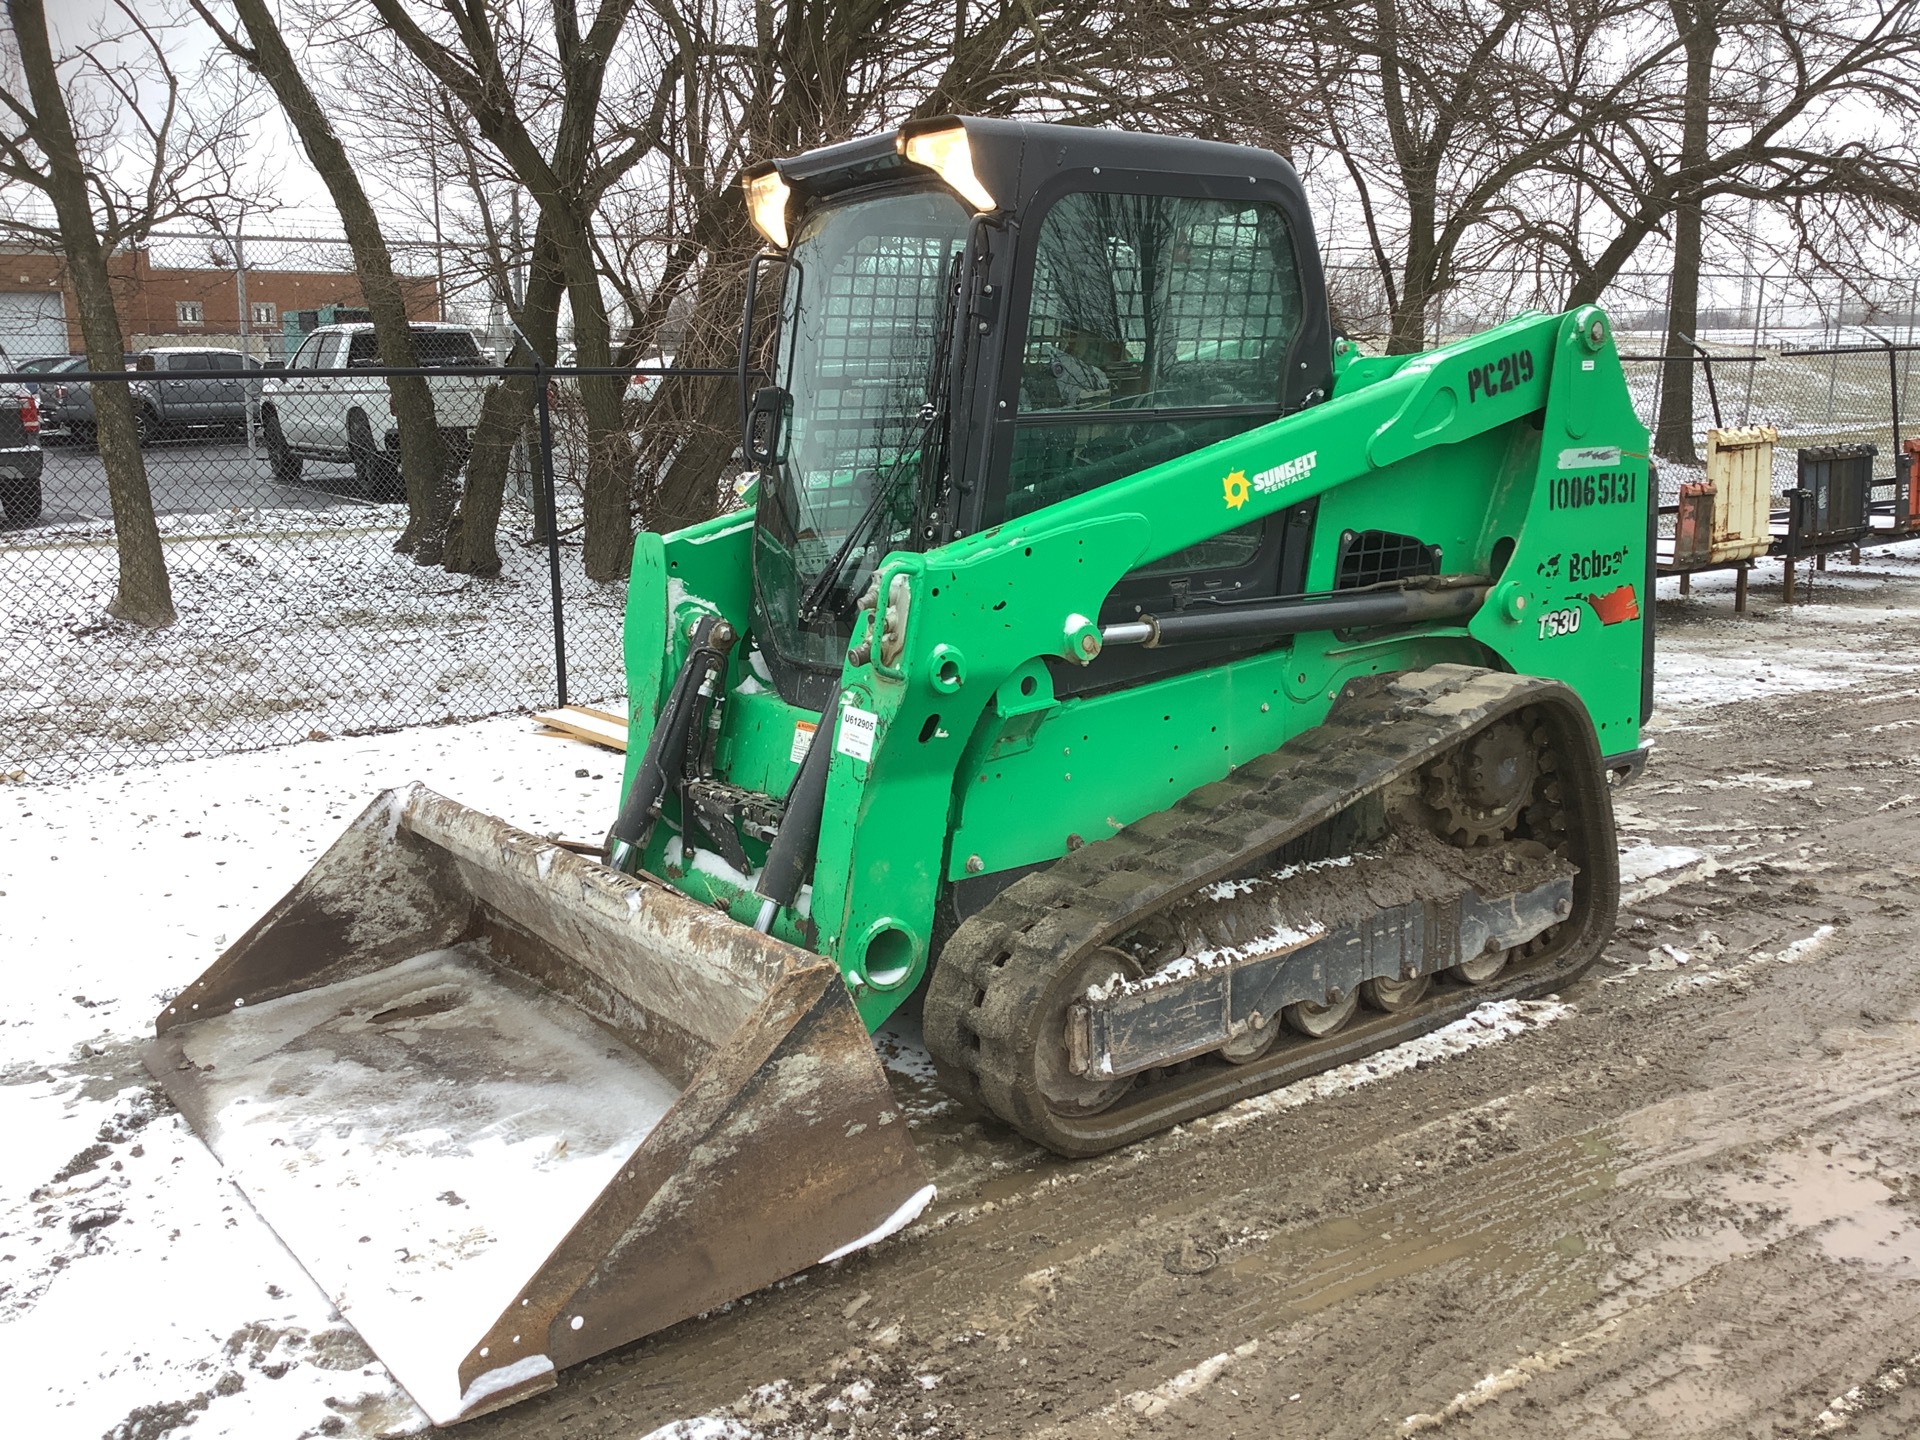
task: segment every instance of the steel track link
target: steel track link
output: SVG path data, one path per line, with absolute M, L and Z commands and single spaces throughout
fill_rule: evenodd
M 1612 810 L 1593 727 L 1576 695 L 1558 682 L 1452 665 L 1350 684 L 1324 723 L 1184 799 L 1015 883 L 953 932 L 934 969 L 925 1000 L 924 1032 L 942 1087 L 961 1101 L 989 1111 L 1040 1144 L 1070 1157 L 1102 1153 L 1241 1100 L 1426 1033 L 1490 1001 L 1545 995 L 1563 986 L 1594 962 L 1613 928 L 1619 890 Z M 1110 1108 L 1091 1114 L 1062 1113 L 1048 1104 L 1034 1083 L 1033 1062 L 1040 1047 L 1064 1044 L 1057 1030 L 1075 970 L 1090 953 L 1201 886 L 1241 870 L 1449 750 L 1477 731 L 1525 707 L 1545 727 L 1567 829 L 1565 854 L 1577 867 L 1573 914 L 1523 968 L 1483 987 L 1436 986 L 1428 999 L 1406 1012 L 1369 1018 L 1323 1040 L 1287 1042 L 1259 1061 L 1234 1067 L 1212 1057 L 1145 1078 Z

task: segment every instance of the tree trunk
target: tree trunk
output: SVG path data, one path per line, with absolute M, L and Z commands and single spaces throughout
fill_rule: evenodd
M 1718 43 L 1717 0 L 1673 0 L 1672 13 L 1687 55 L 1680 168 L 1684 177 L 1674 218 L 1673 261 L 1660 400 L 1653 441 L 1655 454 L 1684 464 L 1698 463 L 1695 442 L 1695 368 L 1688 340 L 1697 332 L 1702 251 L 1703 209 L 1699 179 L 1708 159 L 1713 63 Z
M 1435 297 L 1437 199 L 1429 176 L 1408 176 L 1409 208 L 1407 248 L 1397 300 L 1391 310 L 1388 350 L 1390 354 L 1414 354 L 1426 348 L 1428 311 Z
M 632 441 L 625 431 L 622 413 L 623 384 L 618 378 L 581 376 L 577 381 L 587 425 L 588 457 L 583 486 L 585 506 L 584 569 L 589 578 L 603 583 L 626 575 L 632 543 L 630 492 L 633 468 Z M 570 248 L 568 281 L 577 363 L 584 368 L 611 365 L 610 325 L 590 247 Z
M 651 404 L 643 428 L 636 484 L 644 528 L 665 534 L 711 517 L 722 507 L 721 478 L 740 437 L 740 388 L 730 377 L 668 377 Z M 694 236 L 707 257 L 675 363 L 690 368 L 732 365 L 737 360 L 747 267 L 757 248 L 757 237 L 748 229 L 743 205 L 735 191 L 716 197 L 715 208 Z M 757 300 L 758 330 L 769 335 L 780 304 L 778 286 L 763 286 Z M 748 387 L 769 381 L 749 378 Z
M 492 577 L 503 567 L 497 548 L 498 523 L 510 459 L 535 399 L 534 377 L 512 375 L 488 390 L 474 434 L 464 492 L 449 527 L 444 564 L 449 571 Z M 551 238 L 549 223 L 543 218 L 536 229 L 526 292 L 518 319 L 529 340 L 548 358 L 556 352 L 558 307 L 564 290 L 564 279 Z M 507 362 L 515 366 L 532 364 L 534 357 L 517 341 Z
M 711 378 L 690 378 L 676 383 L 698 388 L 692 415 L 682 444 L 656 490 L 646 518 L 648 528 L 667 533 L 712 517 L 721 508 L 720 478 L 735 447 L 740 443 L 737 387 L 733 381 Z
M 382 365 L 392 368 L 418 368 L 405 303 L 381 226 L 346 152 L 288 48 L 265 0 L 232 0 L 252 45 L 251 53 L 241 52 L 272 88 L 337 209 L 369 312 Z M 440 562 L 453 499 L 453 478 L 437 423 L 431 389 L 423 376 L 390 376 L 387 382 L 400 443 L 402 475 L 408 502 L 408 523 L 394 547 L 424 565 Z M 386 429 L 382 416 L 369 416 L 376 438 Z M 213 25 L 212 19 L 196 1 L 196 9 Z
M 31 133 L 47 160 L 46 189 L 57 218 L 91 371 L 123 372 L 124 345 L 106 262 L 88 199 L 88 183 L 52 55 L 42 0 L 8 0 L 8 11 L 34 110 Z M 170 625 L 176 618 L 128 385 L 104 382 L 93 385 L 98 451 L 107 477 L 119 564 L 118 583 L 107 613 L 118 619 L 153 629 Z

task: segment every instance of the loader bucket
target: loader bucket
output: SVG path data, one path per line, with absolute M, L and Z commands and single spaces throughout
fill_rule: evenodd
M 645 879 L 634 880 L 417 786 L 385 793 L 354 821 L 299 884 L 158 1017 L 145 1062 L 263 1216 L 435 1424 L 454 1423 L 552 1386 L 555 1371 L 875 1240 L 910 1221 L 933 1193 L 836 966 Z

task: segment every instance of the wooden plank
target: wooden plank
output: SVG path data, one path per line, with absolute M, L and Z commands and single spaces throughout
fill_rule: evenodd
M 628 720 L 626 716 L 585 706 L 567 706 L 567 711 L 603 720 L 623 732 L 628 728 Z
M 584 707 L 569 706 L 559 710 L 537 712 L 531 717 L 546 728 L 536 734 L 557 734 L 622 753 L 628 748 L 627 724 L 619 717 Z

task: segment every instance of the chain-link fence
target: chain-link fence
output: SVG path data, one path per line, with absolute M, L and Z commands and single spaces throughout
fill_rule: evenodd
M 1766 425 L 1778 431 L 1772 478 L 1776 507 L 1798 482 L 1796 450 L 1818 446 L 1868 444 L 1877 447 L 1875 501 L 1889 503 L 1903 442 L 1920 436 L 1920 399 L 1914 383 L 1920 379 L 1920 344 L 1897 342 L 1879 331 L 1852 327 L 1824 336 L 1817 332 L 1771 336 L 1759 342 L 1721 332 L 1702 337 L 1686 358 L 1693 373 L 1692 429 L 1703 450 L 1706 429 Z M 1619 337 L 1629 389 L 1641 419 L 1653 430 L 1660 414 L 1666 377 L 1662 335 L 1624 334 Z M 1661 461 L 1662 503 L 1674 504 L 1680 483 L 1701 478 L 1697 468 L 1668 458 Z
M 78 357 L 49 372 L 0 376 L 0 778 L 51 780 L 117 767 L 538 708 L 564 700 L 609 703 L 624 694 L 621 642 L 624 585 L 590 581 L 582 565 L 584 455 L 575 371 L 548 371 L 552 446 L 542 447 L 534 405 L 511 456 L 498 530 L 499 577 L 483 579 L 416 562 L 394 550 L 407 519 L 386 370 L 362 364 L 344 330 L 337 353 L 297 355 L 294 368 L 276 369 L 220 348 L 161 348 L 129 359 L 145 369 L 94 375 Z M 127 386 L 140 425 L 142 458 L 178 621 L 154 631 L 107 618 L 119 574 L 111 482 L 97 443 L 97 395 L 108 385 Z M 455 477 L 486 392 L 513 371 L 463 363 L 435 368 L 427 378 Z M 635 370 L 624 414 L 634 418 L 663 381 Z
M 142 257 L 140 317 L 126 316 L 136 372 L 91 376 L 81 360 L 38 355 L 33 373 L 0 374 L 0 777 L 53 779 L 125 765 L 534 708 L 559 701 L 608 702 L 622 694 L 622 585 L 590 582 L 580 561 L 588 445 L 575 370 L 548 371 L 552 447 L 544 452 L 531 413 L 512 456 L 498 531 L 501 575 L 485 580 L 414 562 L 393 549 L 407 518 L 392 457 L 386 375 L 350 340 L 302 355 L 310 337 L 343 336 L 363 320 L 349 252 L 336 238 L 157 236 Z M 1879 446 L 1877 500 L 1888 502 L 1899 440 L 1920 436 L 1920 281 L 1869 294 L 1836 278 L 1705 275 L 1693 398 L 1694 426 L 1775 425 L 1775 497 L 1796 484 L 1796 447 L 1864 442 Z M 119 574 L 108 476 L 95 444 L 94 390 L 100 385 L 128 385 L 148 428 L 142 456 L 179 620 L 149 631 L 105 617 Z M 495 279 L 438 247 L 415 248 L 402 264 L 426 309 L 453 310 L 472 346 L 430 378 L 450 429 L 466 430 L 511 343 Z M 1666 274 L 1624 274 L 1607 294 L 1635 405 L 1651 429 L 1662 401 Z M 1428 332 L 1455 339 L 1528 307 L 1553 308 L 1563 275 L 1484 272 L 1437 303 Z M 1328 283 L 1346 318 L 1385 320 L 1376 272 L 1352 256 L 1328 255 Z M 625 413 L 635 427 L 663 383 L 655 361 L 632 370 Z M 1662 500 L 1671 505 L 1690 468 L 1662 461 Z M 8 345 L 0 369 L 54 343 Z M 40 434 L 27 435 L 27 396 L 37 404 Z M 49 336 L 67 325 L 48 302 Z M 542 519 L 551 496 L 553 543 Z

